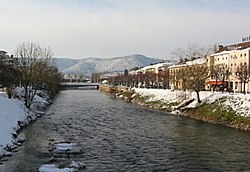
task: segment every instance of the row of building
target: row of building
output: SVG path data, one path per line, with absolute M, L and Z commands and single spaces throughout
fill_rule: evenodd
M 188 66 L 202 65 L 206 65 L 209 70 L 209 76 L 204 82 L 204 89 L 208 90 L 217 89 L 228 89 L 232 91 L 238 92 L 242 92 L 244 89 L 246 92 L 250 92 L 250 79 L 249 81 L 250 74 L 249 69 L 250 71 L 250 41 L 244 42 L 224 46 L 222 45 L 217 45 L 215 48 L 213 53 L 205 57 L 183 62 L 172 64 L 174 63 L 161 63 L 148 66 L 135 70 L 129 72 L 130 75 L 135 75 L 144 74 L 148 72 L 151 72 L 157 75 L 163 71 L 168 72 L 168 80 L 170 89 L 183 89 L 184 84 L 181 78 L 180 78 L 177 81 L 177 74 L 180 75 L 180 71 L 182 71 L 182 76 L 178 76 L 179 77 L 186 78 L 185 71 Z M 244 67 L 244 75 L 245 79 L 243 85 L 243 79 L 238 76 L 239 71 Z M 222 70 L 219 74 L 225 76 L 215 77 L 215 68 Z

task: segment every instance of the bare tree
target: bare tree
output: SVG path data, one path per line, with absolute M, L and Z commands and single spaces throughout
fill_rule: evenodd
M 126 77 L 127 77 L 127 82 L 128 80 L 127 86 L 131 87 L 135 86 L 137 76 L 135 75 L 128 74 Z
M 229 75 L 229 70 L 224 66 L 226 65 L 215 65 L 211 67 L 211 77 L 213 77 L 216 81 L 216 85 L 217 87 L 218 83 L 218 81 L 222 83 L 222 84 L 219 84 L 220 85 L 221 85 L 222 93 L 224 92 L 225 85 L 225 81 L 228 79 Z
M 208 48 L 197 46 L 199 45 L 191 44 L 193 45 L 189 45 L 186 51 L 186 58 L 189 60 L 194 60 L 198 58 L 203 58 L 207 56 L 213 51 L 212 47 L 208 47 Z
M 171 53 L 173 57 L 178 58 L 180 61 L 180 63 L 183 63 L 189 60 L 192 60 L 206 56 L 207 56 L 212 53 L 213 49 L 212 47 L 208 47 L 208 48 L 197 46 L 199 45 L 191 44 L 193 45 L 189 45 L 186 49 L 181 48 L 177 48 Z
M 187 69 L 186 77 L 188 77 L 187 84 L 187 88 L 196 92 L 197 96 L 197 99 L 198 103 L 201 103 L 199 92 L 203 90 L 205 87 L 205 80 L 209 77 L 208 72 L 209 71 L 207 65 L 203 64 L 204 65 L 196 65 L 188 66 Z
M 98 84 L 101 80 L 101 73 L 97 72 L 92 72 L 91 77 L 92 82 L 97 82 Z
M 167 69 L 163 70 L 160 70 L 158 74 L 158 79 L 159 85 L 161 85 L 165 90 L 165 88 L 169 88 L 169 81 L 170 79 L 169 70 Z
M 48 73 L 46 72 L 47 68 L 47 65 L 51 62 L 52 62 L 51 58 L 53 55 L 52 50 L 49 48 L 41 48 L 38 44 L 31 42 L 26 42 L 28 43 L 23 43 L 17 46 L 16 52 L 16 56 L 18 59 L 18 68 L 20 72 L 22 75 L 21 84 L 24 88 L 25 92 L 24 98 L 26 107 L 30 108 L 37 90 L 43 87 L 44 78 L 45 78 Z
M 250 73 L 249 69 L 250 70 L 248 66 L 246 65 L 241 65 L 241 66 L 237 68 L 236 74 L 238 79 L 241 81 L 241 86 L 243 83 L 243 93 L 246 94 L 245 86 L 246 84 L 249 80 Z
M 181 62 L 183 62 L 186 57 L 185 52 L 185 50 L 181 48 L 176 48 L 175 50 L 171 52 L 173 60 L 174 59 L 176 59 L 180 61 Z
M 175 80 L 178 82 L 182 81 L 182 84 L 184 89 L 186 88 L 195 91 L 197 95 L 197 99 L 199 103 L 201 102 L 199 94 L 199 92 L 205 88 L 205 79 L 209 77 L 209 71 L 207 66 L 205 63 L 206 57 L 211 53 L 212 49 L 213 48 L 205 48 L 194 45 L 190 45 L 186 50 L 182 49 L 176 49 L 179 51 L 174 53 L 176 54 L 174 55 L 181 55 L 180 59 L 185 59 L 185 64 L 186 64 L 183 71 L 182 72 L 179 68 L 178 71 L 174 73 L 175 77 Z M 189 63 L 187 62 L 186 61 L 187 60 L 189 60 Z
M 177 73 L 176 76 L 177 74 L 177 79 L 178 77 L 180 84 L 181 82 L 182 88 L 185 92 L 187 88 L 187 84 L 188 78 L 184 76 L 186 76 L 186 72 L 185 68 L 180 68 Z

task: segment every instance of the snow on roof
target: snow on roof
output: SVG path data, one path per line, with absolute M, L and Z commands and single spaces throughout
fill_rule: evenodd
M 0 50 L 0 53 L 6 53 L 8 52 L 4 50 Z
M 184 64 L 175 64 L 171 66 L 167 67 L 170 68 L 183 67 L 187 66 L 185 62 Z
M 241 50 L 239 46 L 238 49 L 232 50 L 227 50 L 220 52 L 209 55 L 212 56 L 216 56 L 228 54 L 233 53 L 235 53 L 239 51 L 246 51 L 250 50 L 250 47 L 242 49 Z
M 197 58 L 199 59 L 194 59 L 196 60 L 186 62 L 187 65 L 196 65 L 205 64 L 206 62 L 206 58 Z
M 215 56 L 228 54 L 232 51 L 225 50 L 227 51 L 223 51 L 221 52 L 212 54 L 209 56 Z
M 188 61 L 183 64 L 178 64 L 170 66 L 169 68 L 184 67 L 186 66 L 197 65 L 205 64 L 206 62 L 206 58 L 200 58 L 196 59 L 192 61 Z
M 154 68 L 165 67 L 170 66 L 174 63 L 165 62 L 163 63 L 159 63 L 147 66 L 146 66 L 142 68 L 141 69 L 141 70 L 145 70 Z

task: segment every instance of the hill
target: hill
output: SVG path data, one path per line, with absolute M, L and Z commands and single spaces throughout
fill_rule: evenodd
M 64 73 L 82 73 L 86 75 L 86 76 L 90 76 L 92 72 L 99 72 L 104 74 L 117 73 L 123 73 L 125 69 L 129 70 L 135 67 L 141 67 L 162 61 L 160 59 L 152 58 L 144 56 L 145 55 L 133 54 L 135 55 L 130 55 L 121 57 L 107 58 L 91 58 L 77 59 L 63 58 L 59 58 L 55 59 L 55 61 L 58 66 L 59 70 L 63 72 Z

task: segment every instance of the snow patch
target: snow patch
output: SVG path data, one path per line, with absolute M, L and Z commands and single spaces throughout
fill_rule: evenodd
M 45 164 L 41 166 L 38 171 L 41 172 L 73 172 L 76 171 L 72 168 L 65 168 L 61 169 L 59 168 L 54 164 Z
M 72 154 L 76 154 L 81 153 L 81 150 L 76 143 L 65 143 L 61 142 L 63 143 L 57 143 L 53 145 L 51 149 L 52 153 L 57 154 L 67 154 L 71 153 Z
M 84 163 L 75 161 L 71 161 L 73 162 L 67 166 L 69 167 L 61 168 L 60 169 L 57 165 L 53 164 L 45 164 L 40 167 L 38 171 L 41 172 L 75 172 L 80 170 L 81 169 L 85 169 L 86 167 L 86 165 Z

